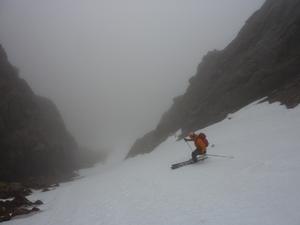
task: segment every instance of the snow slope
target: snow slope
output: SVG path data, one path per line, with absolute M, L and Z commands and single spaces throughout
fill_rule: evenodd
M 5 223 L 5 225 L 149 225 L 197 225 L 201 224 L 216 225 L 300 225 L 300 219 L 300 134 L 300 107 L 290 110 L 276 103 L 271 105 L 267 103 L 257 104 L 253 103 L 236 113 L 231 115 L 232 119 L 228 119 L 202 130 L 207 134 L 209 141 L 216 146 L 208 149 L 208 153 L 217 154 L 235 155 L 235 159 L 227 159 L 211 157 L 200 163 L 175 170 L 170 170 L 169 166 L 173 163 L 188 159 L 191 151 L 183 141 L 177 142 L 172 136 L 152 153 L 135 157 L 115 166 L 101 165 L 91 169 L 81 171 L 82 178 L 72 182 L 63 184 L 54 191 L 43 193 L 37 192 L 30 198 L 44 200 L 43 212 L 30 217 L 16 219 Z

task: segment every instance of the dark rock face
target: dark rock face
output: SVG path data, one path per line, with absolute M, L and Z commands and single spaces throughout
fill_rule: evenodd
M 75 153 L 77 150 L 77 145 L 75 141 L 65 128 L 63 121 L 55 105 L 50 100 L 35 95 L 26 82 L 18 77 L 18 71 L 9 63 L 4 49 L 0 45 L 0 147 L 0 180 L 5 181 L 13 181 L 25 179 L 31 177 L 54 176 L 60 176 L 63 174 L 71 173 L 76 167 L 76 158 Z
M 5 199 L 12 198 L 18 195 L 26 196 L 32 193 L 32 191 L 28 188 L 23 185 L 24 184 L 16 183 L 10 183 L 0 182 L 0 199 Z
M 227 114 L 231 113 L 256 100 L 268 96 L 270 101 L 280 101 L 289 107 L 294 107 L 300 103 L 300 87 L 299 83 L 300 71 L 300 0 L 267 0 L 260 10 L 253 14 L 248 20 L 236 38 L 223 50 L 209 52 L 203 59 L 198 68 L 196 75 L 190 79 L 190 84 L 185 94 L 174 99 L 174 104 L 162 117 L 156 129 L 137 141 L 129 152 L 128 157 L 150 152 L 169 136 L 179 129 L 185 134 L 189 131 L 200 129 L 225 118 Z

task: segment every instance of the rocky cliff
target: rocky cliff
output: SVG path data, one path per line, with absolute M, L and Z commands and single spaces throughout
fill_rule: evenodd
M 52 176 L 59 176 L 61 177 L 70 173 L 76 168 L 76 157 L 77 145 L 75 141 L 66 129 L 62 119 L 55 105 L 48 99 L 35 95 L 26 82 L 18 76 L 18 71 L 9 63 L 4 49 L 0 45 L 0 142 L 0 181 L 16 181 L 31 177 Z
M 300 0 L 267 0 L 260 10 L 254 13 L 248 20 L 235 39 L 222 51 L 212 51 L 207 54 L 199 65 L 196 75 L 190 79 L 190 84 L 184 95 L 175 98 L 172 106 L 162 117 L 156 129 L 147 134 L 142 138 L 137 140 L 130 151 L 127 157 L 131 157 L 141 153 L 146 153 L 150 152 L 163 141 L 179 129 L 185 134 L 189 131 L 199 129 L 224 119 L 227 115 L 256 100 L 265 97 L 270 101 L 280 101 L 288 107 L 295 107 L 300 101 Z

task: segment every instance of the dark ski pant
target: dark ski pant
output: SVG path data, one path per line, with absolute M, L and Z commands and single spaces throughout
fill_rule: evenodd
M 197 156 L 199 155 L 205 155 L 206 153 L 206 152 L 203 154 L 201 154 L 199 150 L 197 149 L 195 149 L 192 153 L 191 155 L 194 162 L 197 162 L 198 161 Z

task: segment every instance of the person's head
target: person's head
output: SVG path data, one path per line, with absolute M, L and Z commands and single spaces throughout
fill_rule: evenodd
M 200 133 L 199 136 L 205 138 L 207 136 L 203 133 Z

